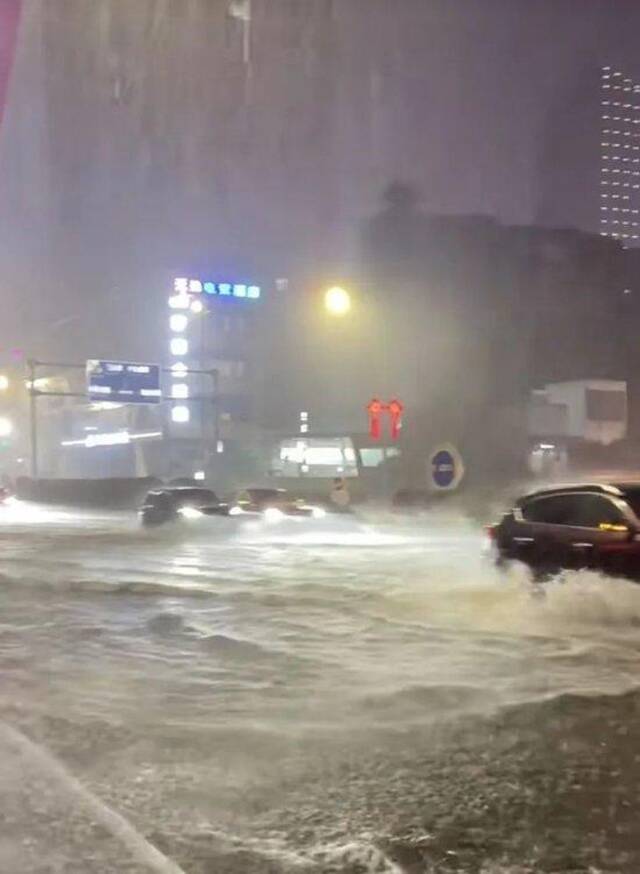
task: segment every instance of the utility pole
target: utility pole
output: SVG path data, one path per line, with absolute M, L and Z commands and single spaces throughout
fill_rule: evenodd
M 247 74 L 250 75 L 251 55 L 251 35 L 252 13 L 252 0 L 230 0 L 227 10 L 228 14 L 242 23 L 242 58 L 243 62 L 247 67 Z
M 218 454 L 218 449 L 220 437 L 219 422 L 219 371 L 217 368 L 210 371 L 213 379 L 213 387 L 214 397 L 213 401 L 214 405 L 214 452 Z
M 34 360 L 29 359 L 28 363 L 29 395 L 30 436 L 30 469 L 32 479 L 38 479 L 38 457 L 37 424 L 37 413 L 36 406 L 37 392 L 35 385 L 36 364 Z
M 252 15 L 251 0 L 246 0 L 245 9 L 246 8 L 243 25 L 243 61 L 247 68 L 247 75 L 251 76 L 251 35 Z

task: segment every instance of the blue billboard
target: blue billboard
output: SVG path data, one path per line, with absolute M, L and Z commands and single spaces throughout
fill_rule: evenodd
M 132 404 L 157 404 L 161 402 L 162 396 L 160 381 L 161 377 L 160 365 L 142 363 L 96 360 L 88 360 L 86 365 L 87 393 L 90 400 L 94 402 L 106 402 Z
M 179 295 L 204 294 L 206 295 L 238 299 L 253 300 L 260 299 L 262 291 L 260 286 L 254 284 L 212 281 L 205 281 L 198 279 L 191 279 L 187 277 L 183 277 L 174 279 L 174 294 Z

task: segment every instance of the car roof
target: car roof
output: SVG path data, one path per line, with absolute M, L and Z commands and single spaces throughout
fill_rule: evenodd
M 560 484 L 553 486 L 544 487 L 525 494 L 518 500 L 518 504 L 537 498 L 545 496 L 551 496 L 555 494 L 564 494 L 574 492 L 587 492 L 596 493 L 618 497 L 623 497 L 630 487 L 620 484 L 588 482 L 582 483 L 574 483 Z M 636 483 L 636 488 L 640 489 L 640 483 Z
M 199 487 L 183 486 L 168 486 L 150 491 L 148 495 L 153 495 L 166 494 L 176 496 L 204 496 L 208 497 L 215 496 L 215 494 L 211 489 Z
M 211 489 L 203 487 L 191 486 L 177 486 L 175 487 L 168 487 L 166 491 L 179 494 L 190 493 L 198 494 L 203 493 L 211 493 Z

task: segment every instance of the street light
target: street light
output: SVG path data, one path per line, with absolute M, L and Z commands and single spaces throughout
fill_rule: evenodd
M 325 295 L 324 300 L 325 308 L 331 315 L 340 317 L 345 315 L 351 310 L 351 299 L 349 293 L 344 289 L 338 286 L 335 286 L 328 289 Z

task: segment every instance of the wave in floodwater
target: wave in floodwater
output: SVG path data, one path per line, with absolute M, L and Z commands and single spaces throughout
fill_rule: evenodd
M 256 719 L 274 731 L 311 724 L 330 730 L 410 724 L 573 692 L 593 694 L 622 692 L 637 686 L 638 628 L 640 621 L 640 586 L 587 573 L 571 573 L 548 585 L 539 598 L 521 567 L 499 574 L 482 554 L 482 537 L 469 521 L 425 516 L 416 521 L 332 520 L 325 526 L 251 524 L 231 529 L 213 525 L 142 531 L 133 515 L 115 514 L 85 518 L 53 511 L 54 518 L 31 527 L 21 515 L 0 527 L 0 596 L 2 604 L 0 655 L 12 665 L 14 680 L 38 683 L 47 676 L 46 693 L 57 705 L 154 721 L 161 709 L 165 720 L 227 723 Z M 53 681 L 44 664 L 61 665 Z
M 453 786 L 453 812 L 463 803 L 479 757 L 474 751 L 456 794 L 457 758 L 441 778 L 430 762 L 432 741 L 454 724 L 475 725 L 474 719 L 514 705 L 541 712 L 569 696 L 614 696 L 638 688 L 640 586 L 590 573 L 568 573 L 536 593 L 522 567 L 499 573 L 483 553 L 483 539 L 476 526 L 462 518 L 331 520 L 325 525 L 176 526 L 156 531 L 143 531 L 132 514 L 83 515 L 45 510 L 34 525 L 21 507 L 19 515 L 0 517 L 0 706 L 1 717 L 50 749 L 104 803 L 127 813 L 143 835 L 161 835 L 160 849 L 184 863 L 184 870 L 387 872 L 417 871 L 422 846 L 428 851 L 436 829 L 423 825 L 422 798 L 431 791 L 430 806 Z M 483 861 L 482 870 L 493 873 L 518 870 Z M 395 840 L 387 841 L 378 826 L 381 820 Z

